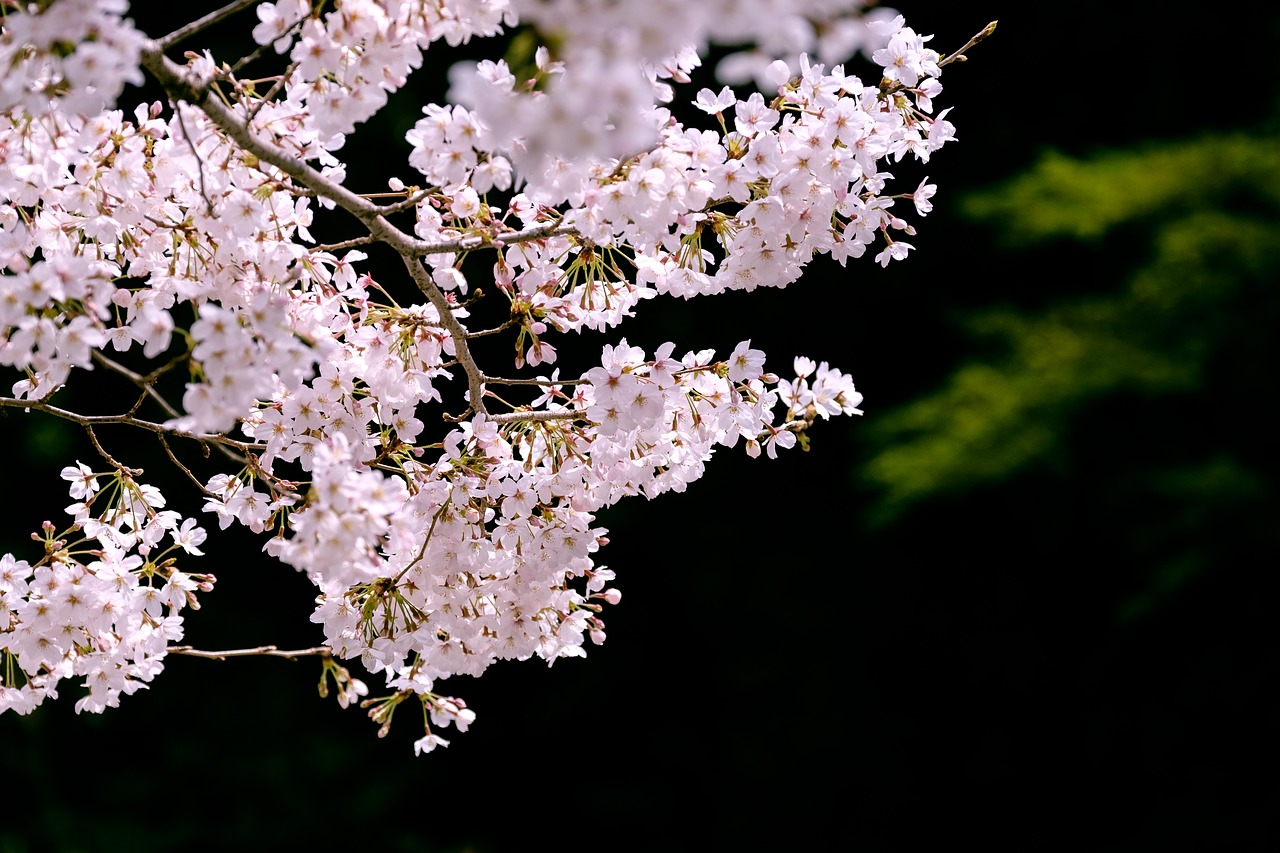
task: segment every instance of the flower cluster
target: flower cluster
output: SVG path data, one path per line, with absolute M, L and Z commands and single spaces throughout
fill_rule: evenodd
M 362 702 L 383 733 L 400 702 L 421 702 L 428 725 L 417 752 L 448 744 L 431 729 L 475 720 L 463 700 L 436 693 L 436 682 L 508 659 L 577 657 L 606 638 L 602 609 L 621 600 L 611 570 L 596 562 L 607 535 L 596 515 L 622 498 L 686 490 L 718 448 L 741 446 L 752 457 L 803 444 L 817 420 L 859 412 L 860 396 L 847 373 L 798 357 L 789 378 L 765 371 L 765 354 L 744 341 L 725 356 L 666 343 L 650 355 L 623 340 L 603 345 L 599 365 L 574 378 L 527 372 L 557 362 L 556 334 L 610 332 L 648 301 L 791 284 L 818 254 L 846 263 L 872 250 L 881 265 L 907 256 L 914 228 L 894 210 L 898 200 L 927 215 L 935 187 L 892 193 L 890 163 L 927 160 L 955 135 L 946 110 L 933 114 L 944 59 L 889 9 L 863 10 L 858 0 L 650 3 L 642 25 L 629 4 L 591 0 L 345 0 L 261 2 L 252 38 L 288 67 L 275 76 L 244 81 L 234 64 L 192 51 L 180 65 L 167 51 L 199 27 L 148 40 L 124 20 L 124 2 L 55 1 L 9 12 L 0 33 L 0 167 L 0 363 L 20 372 L 3 404 L 69 419 L 84 427 L 112 471 L 71 468 L 73 525 L 39 535 L 46 554 L 33 565 L 6 554 L 0 566 L 0 709 L 31 710 L 64 678 L 84 676 L 90 692 L 76 707 L 100 711 L 151 679 L 181 634 L 180 609 L 213 581 L 175 568 L 177 550 L 196 554 L 204 534 L 98 446 L 93 420 L 49 403 L 77 370 L 104 370 L 141 388 L 142 400 L 109 421 L 217 447 L 232 466 L 202 479 L 205 511 L 265 535 L 267 552 L 314 581 L 325 666 L 345 707 L 368 690 L 333 659 L 359 659 L 391 692 Z M 451 46 L 525 25 L 544 41 L 526 58 L 454 66 L 450 104 L 429 104 L 407 138 L 407 170 L 385 193 L 355 193 L 337 152 L 442 39 Z M 711 43 L 756 43 L 722 65 L 729 82 L 761 89 L 688 92 L 691 126 L 670 106 Z M 168 92 L 172 103 L 102 110 L 142 66 Z M 478 365 L 472 342 L 502 332 L 514 337 L 516 376 L 502 377 Z M 348 241 L 317 245 L 312 220 L 335 209 L 362 229 Z M 472 328 L 469 306 L 485 290 L 510 312 L 498 328 Z M 376 244 L 399 258 L 404 274 L 372 277 L 364 247 Z M 157 389 L 157 379 L 180 367 L 187 379 L 179 404 Z M 867 82 L 839 63 L 858 49 L 880 66 Z M 474 255 L 492 251 L 492 287 L 476 288 Z M 465 409 L 433 435 L 433 405 Z
M 206 531 L 165 507 L 165 499 L 155 488 L 136 482 L 128 471 L 95 472 L 82 463 L 63 469 L 62 477 L 70 482 L 72 525 L 59 532 L 50 521 L 32 538 L 43 544 L 44 556 L 34 565 L 7 554 L 0 558 L 0 708 L 27 714 L 47 698 L 57 698 L 59 681 L 81 677 L 88 692 L 76 701 L 75 710 L 97 712 L 118 705 L 120 693 L 133 694 L 162 671 L 168 647 L 183 638 L 182 608 L 198 609 L 196 591 L 210 591 L 215 580 L 211 575 L 185 573 L 176 567 L 179 553 L 200 555 Z
M 19 12 L 6 14 L 0 38 L 0 67 L 6 70 L 0 77 L 0 113 L 18 109 L 30 115 L 41 115 L 56 110 L 71 113 L 93 114 L 115 102 L 127 84 L 140 85 L 144 80 L 138 63 L 143 37 L 124 16 L 128 0 L 60 0 L 55 4 L 24 4 Z M 9 0 L 0 3 L 0 10 L 11 4 Z
M 278 103 L 284 114 L 292 112 L 309 118 L 321 143 L 330 150 L 341 147 L 345 135 L 384 106 L 389 95 L 404 86 L 408 74 L 422 64 L 422 51 L 441 37 L 454 46 L 476 37 L 499 34 L 503 25 L 517 22 L 507 0 L 452 0 L 448 3 L 363 0 L 346 0 L 336 9 L 320 17 L 309 0 L 278 0 L 258 5 L 259 24 L 253 28 L 253 38 L 261 45 L 273 45 L 277 53 L 287 53 L 297 67 L 286 84 L 287 96 Z M 268 115 L 260 127 L 269 127 L 274 119 Z

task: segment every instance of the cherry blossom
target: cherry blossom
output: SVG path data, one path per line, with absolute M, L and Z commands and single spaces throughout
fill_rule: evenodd
M 384 734 L 402 701 L 421 706 L 426 724 L 416 754 L 450 744 L 438 733 L 450 725 L 464 733 L 477 717 L 463 700 L 436 691 L 452 675 L 479 675 L 497 660 L 579 658 L 608 635 L 602 613 L 621 599 L 613 571 L 598 562 L 609 537 L 600 513 L 621 499 L 687 490 L 720 447 L 770 457 L 807 441 L 817 421 L 861 412 L 851 375 L 799 356 L 789 377 L 766 371 L 767 356 L 744 340 L 727 354 L 669 342 L 648 353 L 614 329 L 661 300 L 791 285 L 815 256 L 904 260 L 916 229 L 890 209 L 909 198 L 918 217 L 931 212 L 934 184 L 894 193 L 890 163 L 927 160 L 956 136 L 946 109 L 933 116 L 942 69 L 992 31 L 993 24 L 945 58 L 890 9 L 864 9 L 858 0 L 749 0 L 633 4 L 575 0 L 235 2 L 163 37 L 136 29 L 124 1 L 57 0 L 33 5 L 3 0 L 0 48 L 0 364 L 14 371 L 6 406 L 79 424 L 101 459 L 66 465 L 70 522 L 42 525 L 35 554 L 0 556 L 0 711 L 31 712 L 70 678 L 83 688 L 75 709 L 99 712 L 155 680 L 168 655 L 317 654 L 342 706 L 359 702 Z M 263 536 L 265 552 L 313 582 L 319 647 L 290 653 L 270 647 L 213 653 L 182 647 L 183 615 L 214 587 L 213 575 L 189 571 L 208 545 L 206 531 L 100 444 L 94 426 L 107 421 L 160 435 L 175 463 L 198 442 L 224 466 L 195 484 L 219 530 L 237 524 Z M 349 187 L 339 152 L 433 52 L 520 29 L 539 42 L 528 63 L 488 60 L 453 65 L 449 104 L 428 104 L 405 138 L 407 157 L 385 191 Z M 234 59 L 175 46 L 238 14 L 278 73 L 249 82 Z M 137 386 L 142 398 L 107 416 L 82 415 L 55 404 L 53 395 L 91 370 Z M 752 45 L 720 62 L 721 90 L 684 91 L 711 44 Z M 477 363 L 472 342 L 499 333 L 514 339 L 513 373 Z M 575 377 L 546 369 L 567 348 L 599 350 L 598 364 Z M 499 328 L 475 328 L 468 307 L 482 297 L 510 307 Z M 167 92 L 167 103 L 118 104 L 145 72 Z M 402 274 L 375 281 L 364 248 L 376 244 L 400 260 Z M 319 245 L 310 229 L 319 216 L 350 226 L 351 239 Z M 340 660 L 386 679 L 377 697 Z M 154 383 L 172 371 L 188 379 L 171 400 Z M 844 67 L 859 50 L 873 65 Z M 684 105 L 706 122 L 683 125 Z

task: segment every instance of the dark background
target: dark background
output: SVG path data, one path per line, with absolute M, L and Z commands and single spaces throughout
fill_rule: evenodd
M 998 32 L 942 77 L 958 138 L 927 165 L 893 166 L 906 192 L 926 174 L 940 187 L 908 261 L 883 270 L 866 258 L 845 268 L 818 262 L 791 288 L 645 306 L 626 337 L 650 350 L 664 340 L 725 353 L 748 337 L 781 373 L 795 354 L 829 361 L 854 375 L 867 415 L 817 426 L 812 451 L 757 461 L 722 451 L 687 493 L 620 505 L 601 514 L 613 543 L 598 556 L 617 573 L 624 601 L 605 614 L 610 640 L 580 661 L 509 663 L 447 685 L 480 715 L 448 748 L 415 759 L 410 745 L 421 732 L 408 709 L 383 741 L 363 714 L 315 696 L 316 661 L 171 659 L 153 685 L 102 715 L 74 715 L 75 687 L 28 717 L 0 716 L 1 852 L 328 847 L 427 851 L 626 850 L 928 850 L 965 845 L 988 850 L 1245 851 L 1280 849 L 1280 785 L 1277 781 L 1280 651 L 1275 624 L 1274 298 L 1275 266 L 1224 267 L 1243 295 L 1188 313 L 1170 337 L 1195 336 L 1214 321 L 1202 372 L 1176 389 L 1113 385 L 1038 416 L 1055 425 L 1050 444 L 1030 462 L 890 505 L 872 463 L 896 443 L 892 413 L 936 393 L 967 362 L 1017 370 L 998 343 L 969 335 L 965 320 L 997 305 L 1027 322 L 1070 300 L 1116 295 L 1153 256 L 1153 218 L 1125 220 L 1101 238 L 1014 245 L 1002 239 L 1020 219 L 984 219 L 964 200 L 1027 171 L 1048 148 L 1079 158 L 1226 131 L 1266 134 L 1275 130 L 1278 16 L 1186 3 L 900 2 L 908 21 L 945 53 L 997 18 Z M 255 536 L 212 530 L 199 568 L 219 576 L 201 611 L 187 614 L 187 640 L 201 648 L 314 645 L 311 585 L 260 554 Z M 69 425 L 40 423 L 6 410 L 0 417 L 12 486 L 3 549 L 29 557 L 27 533 L 67 502 L 57 470 L 93 453 Z M 348 146 L 354 184 L 379 190 L 379 169 L 400 160 L 416 97 L 438 97 L 427 69 L 417 86 Z M 1212 208 L 1275 223 L 1275 209 L 1243 192 L 1204 197 Z M 161 483 L 163 462 L 125 433 L 105 437 L 118 457 L 145 459 Z M 1221 485 L 1196 465 L 1224 459 L 1248 475 L 1248 488 Z M 148 8 L 138 20 L 193 18 L 201 8 Z M 953 454 L 996 457 L 1001 448 L 959 444 Z M 166 491 L 175 502 L 196 500 L 176 479 Z M 1182 491 L 1156 488 L 1181 473 Z

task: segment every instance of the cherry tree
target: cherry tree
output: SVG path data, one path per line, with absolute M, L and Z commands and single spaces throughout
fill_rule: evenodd
M 812 258 L 902 260 L 912 248 L 907 215 L 929 213 L 935 186 L 894 187 L 891 163 L 927 160 L 955 136 L 945 108 L 935 113 L 941 70 L 994 30 L 993 23 L 951 54 L 939 54 L 894 11 L 847 0 L 651 0 L 643 5 L 599 0 L 236 0 L 167 34 L 145 34 L 130 20 L 125 0 L 0 0 L 0 363 L 15 374 L 1 403 L 33 421 L 59 417 L 83 429 L 96 455 L 67 461 L 68 519 L 41 525 L 33 552 L 0 557 L 0 709 L 26 714 L 73 681 L 76 710 L 99 712 L 152 682 L 170 654 L 319 656 L 322 693 L 363 706 L 384 734 L 401 702 L 420 704 L 426 729 L 414 750 L 434 750 L 448 724 L 465 731 L 475 712 L 438 688 L 450 675 L 479 675 L 496 660 L 575 657 L 605 638 L 604 610 L 621 596 L 596 554 L 608 538 L 596 515 L 622 498 L 686 490 L 719 446 L 768 457 L 802 444 L 817 421 L 858 412 L 862 397 L 840 369 L 796 355 L 784 376 L 769 371 L 748 338 L 726 354 L 669 342 L 647 353 L 614 329 L 658 302 L 794 283 Z M 184 615 L 216 582 L 198 563 L 211 524 L 261 533 L 265 551 L 315 584 L 318 646 L 210 651 L 183 645 Z M 342 148 L 424 62 L 424 53 L 515 33 L 532 39 L 528 57 L 452 64 L 447 104 L 427 104 L 406 139 L 409 155 L 387 187 L 352 187 Z M 205 517 L 185 516 L 99 435 L 107 426 L 149 433 L 202 497 Z M 109 415 L 68 408 L 62 390 L 108 372 L 134 388 Z M 243 19 L 257 49 L 234 59 L 187 48 L 210 28 Z M 690 76 L 714 44 L 739 46 L 715 66 L 723 88 L 691 91 Z M 561 377 L 557 347 L 599 348 L 593 368 Z M 479 340 L 509 335 L 515 363 L 481 366 Z M 121 104 L 149 77 L 167 102 Z M 343 663 L 354 660 L 386 683 L 377 696 Z M 395 256 L 399 272 L 371 277 L 373 251 Z M 321 243 L 310 232 L 325 218 L 351 236 Z M 502 322 L 476 325 L 482 299 L 502 305 Z M 859 52 L 872 76 L 865 81 L 842 64 Z M 192 472 L 197 457 L 221 463 L 211 478 Z M 672 110 L 677 103 L 703 118 L 687 125 Z

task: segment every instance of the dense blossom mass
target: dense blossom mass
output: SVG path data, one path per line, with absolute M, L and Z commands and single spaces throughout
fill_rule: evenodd
M 649 353 L 612 333 L 644 301 L 788 285 L 817 253 L 845 262 L 870 252 L 882 266 L 907 255 L 912 228 L 900 214 L 929 212 L 933 185 L 889 193 L 891 162 L 928 159 L 955 135 L 946 110 L 933 113 L 944 59 L 890 9 L 863 10 L 857 0 L 651 0 L 640 17 L 633 3 L 596 0 L 375 0 L 236 2 L 164 37 L 138 31 L 123 0 L 0 1 L 0 362 L 17 374 L 3 405 L 78 422 L 93 441 L 97 462 L 67 464 L 71 519 L 34 534 L 44 553 L 0 558 L 0 710 L 30 711 L 71 678 L 85 687 L 75 707 L 99 712 L 152 680 L 183 638 L 182 610 L 215 585 L 212 575 L 187 572 L 207 534 L 98 440 L 101 426 L 125 424 L 156 434 L 177 465 L 192 439 L 214 449 L 223 472 L 199 481 L 209 519 L 263 533 L 266 551 L 314 581 L 324 664 L 344 706 L 369 690 L 337 661 L 356 658 L 387 681 L 389 695 L 362 700 L 384 731 L 400 701 L 421 701 L 430 721 L 418 751 L 444 744 L 439 728 L 475 719 L 462 700 L 436 693 L 438 681 L 460 673 L 478 675 L 497 659 L 574 657 L 606 637 L 602 611 L 621 597 L 595 555 L 607 539 L 596 513 L 624 497 L 685 490 L 719 445 L 770 456 L 804 441 L 816 420 L 857 412 L 861 397 L 846 373 L 800 356 L 785 377 L 765 371 L 765 355 L 744 341 L 727 354 L 668 343 Z M 449 104 L 429 104 L 407 138 L 407 163 L 389 188 L 349 188 L 340 154 L 350 137 L 423 64 L 425 51 L 520 31 L 546 44 L 520 57 L 453 66 Z M 89 370 L 114 374 L 139 388 L 110 415 L 82 415 L 62 407 L 58 391 Z M 250 63 L 175 46 L 238 14 L 260 49 Z M 599 365 L 572 379 L 552 369 L 566 332 L 605 333 Z M 515 340 L 515 372 L 505 377 L 482 368 L 471 352 L 476 339 L 502 333 Z M 680 91 L 712 44 L 755 44 L 720 61 L 721 90 Z M 481 282 L 510 308 L 494 329 L 469 326 L 481 253 L 492 257 Z M 402 281 L 371 279 L 365 247 L 387 246 L 403 263 Z M 315 216 L 346 217 L 352 239 L 321 245 L 309 231 Z M 166 91 L 169 103 L 116 106 L 147 73 Z M 876 64 L 867 82 L 839 64 L 859 51 Z

